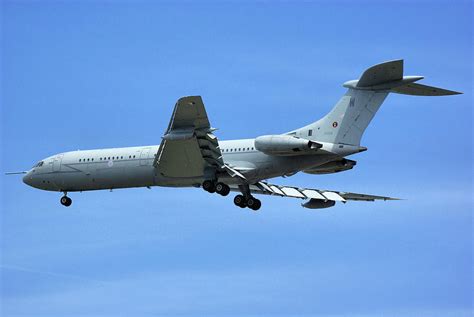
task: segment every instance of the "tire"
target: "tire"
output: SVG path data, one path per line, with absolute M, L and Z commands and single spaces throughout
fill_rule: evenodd
M 217 183 L 215 188 L 217 193 L 223 196 L 227 196 L 228 195 L 230 191 L 230 187 L 227 185 L 223 183 L 219 182 L 220 183 Z
M 258 199 L 254 198 L 254 204 L 251 206 L 248 207 L 255 211 L 259 210 L 261 207 L 261 201 Z
M 208 192 L 213 193 L 215 192 L 215 186 L 214 182 L 213 182 L 209 180 L 205 180 L 202 184 L 203 189 Z
M 70 197 L 64 196 L 62 198 L 61 196 L 60 203 L 64 206 L 69 207 L 72 203 L 72 199 L 68 198 Z
M 249 197 L 246 202 L 247 207 L 248 207 L 252 209 L 253 205 L 254 207 L 255 202 L 255 198 L 251 197 Z
M 236 195 L 234 198 L 234 204 L 239 207 L 244 208 L 246 207 L 245 200 L 244 196 L 240 195 Z
M 223 196 L 227 196 L 230 192 L 230 188 L 227 184 L 225 187 L 225 191 L 222 193 L 220 194 Z

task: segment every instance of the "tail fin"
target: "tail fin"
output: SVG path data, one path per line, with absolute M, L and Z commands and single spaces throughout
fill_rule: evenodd
M 460 93 L 434 87 L 416 84 L 414 82 L 424 78 L 421 76 L 403 76 L 403 60 L 395 60 L 376 65 L 369 68 L 363 73 L 359 80 L 354 80 L 344 83 L 344 87 L 348 88 L 347 92 L 327 115 L 318 121 L 292 132 L 299 136 L 316 141 L 357 146 L 359 146 L 362 135 L 376 113 L 387 96 L 390 92 L 409 95 L 432 96 L 452 95 Z

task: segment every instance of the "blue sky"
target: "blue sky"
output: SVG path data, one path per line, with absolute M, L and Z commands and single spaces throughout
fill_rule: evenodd
M 236 208 L 229 197 L 212 196 L 199 189 L 135 189 L 71 194 L 74 204 L 67 210 L 59 204 L 60 194 L 35 190 L 23 184 L 18 176 L 1 177 L 1 316 L 63 316 L 236 315 L 425 316 L 472 316 L 472 227 L 472 37 L 472 5 L 469 1 L 301 2 L 119 2 L 99 1 L 50 2 L 2 1 L 1 98 L 2 171 L 25 170 L 45 156 L 69 150 L 158 144 L 169 120 L 175 100 L 184 95 L 202 95 L 217 136 L 224 140 L 285 132 L 313 121 L 326 114 L 345 91 L 341 83 L 358 77 L 365 68 L 389 59 L 405 58 L 405 75 L 425 75 L 424 83 L 465 92 L 459 96 L 432 98 L 390 95 L 361 140 L 369 151 L 350 157 L 359 163 L 352 171 L 324 176 L 298 174 L 275 183 L 379 194 L 407 198 L 400 202 L 349 203 L 319 212 L 302 209 L 298 200 L 262 197 L 263 208 L 257 213 Z

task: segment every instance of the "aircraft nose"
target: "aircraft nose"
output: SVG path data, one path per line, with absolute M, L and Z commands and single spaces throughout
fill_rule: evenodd
M 29 171 L 23 178 L 23 182 L 28 185 L 31 186 L 32 186 L 32 180 L 31 171 Z

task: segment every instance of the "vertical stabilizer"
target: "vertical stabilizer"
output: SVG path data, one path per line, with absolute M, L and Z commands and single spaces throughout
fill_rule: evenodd
M 348 90 L 337 103 L 331 111 L 323 118 L 309 125 L 292 132 L 292 134 L 318 142 L 323 142 L 359 146 L 363 134 L 371 121 L 389 93 L 391 92 L 410 95 L 436 96 L 460 94 L 457 92 L 434 87 L 416 84 L 414 82 L 424 78 L 421 76 L 403 76 L 403 60 L 395 60 L 375 65 L 369 68 L 362 74 L 359 80 L 352 80 L 343 84 Z

